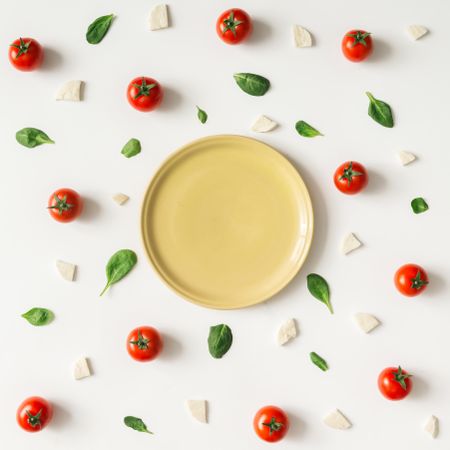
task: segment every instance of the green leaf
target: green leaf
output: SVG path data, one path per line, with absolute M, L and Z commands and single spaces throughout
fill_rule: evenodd
M 321 133 L 316 129 L 307 123 L 301 120 L 296 123 L 295 127 L 298 133 L 299 134 L 304 137 L 310 138 L 318 136 L 323 136 L 323 134 Z
M 125 145 L 122 149 L 121 152 L 126 158 L 130 158 L 134 156 L 135 156 L 141 152 L 141 146 L 140 141 L 134 138 L 131 138 Z
M 368 111 L 369 116 L 374 120 L 380 124 L 385 127 L 392 128 L 394 124 L 393 118 L 390 106 L 386 103 L 373 97 L 373 96 L 370 92 L 366 92 L 366 94 L 370 100 Z
M 329 289 L 328 284 L 324 278 L 318 274 L 312 273 L 307 276 L 307 285 L 308 289 L 313 296 L 327 306 L 331 314 L 333 314 L 333 309 L 330 300 Z
M 113 254 L 109 260 L 106 267 L 107 284 L 103 290 L 100 295 L 101 296 L 108 290 L 110 286 L 116 283 L 126 276 L 130 272 L 137 262 L 137 256 L 135 252 L 131 250 L 127 249 L 122 249 Z
M 239 87 L 245 92 L 250 95 L 255 96 L 263 96 L 268 90 L 270 86 L 270 81 L 267 79 L 259 75 L 250 73 L 234 73 L 234 78 Z
M 310 358 L 313 363 L 323 371 L 327 371 L 328 369 L 328 365 L 327 363 L 321 356 L 314 352 L 311 352 L 310 354 Z
M 230 348 L 232 344 L 233 338 L 231 329 L 227 325 L 223 324 L 220 324 L 215 326 L 211 326 L 208 339 L 208 346 L 210 354 L 215 358 L 221 358 L 227 353 Z
M 29 323 L 35 326 L 41 326 L 49 324 L 54 318 L 53 312 L 45 308 L 38 307 L 34 307 L 21 316 L 26 319 Z
M 203 124 L 207 121 L 208 117 L 207 113 L 204 110 L 200 109 L 197 105 L 197 116 L 200 122 Z
M 414 198 L 411 202 L 411 206 L 414 213 L 417 214 L 423 213 L 429 209 L 429 207 L 425 200 L 421 197 L 417 197 L 419 198 Z
M 17 142 L 26 147 L 31 148 L 44 144 L 54 144 L 55 142 L 51 139 L 49 137 L 46 133 L 41 130 L 32 127 L 28 127 L 20 130 L 16 133 L 16 138 Z
M 146 424 L 139 418 L 131 416 L 126 416 L 124 419 L 124 424 L 128 427 L 140 432 L 144 432 L 146 433 L 153 434 L 152 432 L 148 430 Z
M 86 35 L 86 39 L 88 43 L 93 44 L 97 44 L 101 42 L 108 31 L 114 17 L 114 13 L 109 15 L 99 17 L 93 22 L 89 25 Z

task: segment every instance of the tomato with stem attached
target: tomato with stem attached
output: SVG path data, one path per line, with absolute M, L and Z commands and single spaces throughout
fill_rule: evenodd
M 239 44 L 248 38 L 252 31 L 253 27 L 251 18 L 244 10 L 237 8 L 233 8 L 222 13 L 217 20 L 216 25 L 216 30 L 218 35 L 222 40 L 224 42 L 231 45 Z
M 364 60 L 369 57 L 372 52 L 373 48 L 373 44 L 371 36 L 371 33 L 362 30 L 354 29 L 356 30 L 351 30 L 345 34 L 341 45 L 344 56 L 348 59 L 353 62 L 360 62 Z
M 386 368 L 379 374 L 378 381 L 378 386 L 380 391 L 384 397 L 390 400 L 400 400 L 406 397 L 410 392 L 412 388 L 412 384 L 411 375 L 399 366 L 397 367 L 390 367 Z
M 47 208 L 52 218 L 53 218 L 57 221 L 65 223 L 75 220 L 82 213 L 83 207 L 83 201 L 80 195 L 75 190 L 67 188 L 61 188 L 52 193 L 49 199 Z
M 256 433 L 261 439 L 270 442 L 276 442 L 284 438 L 289 429 L 289 419 L 286 413 L 280 408 L 276 406 L 269 405 L 263 407 L 258 410 L 254 417 L 253 425 Z
M 151 111 L 157 108 L 162 102 L 164 94 L 162 87 L 154 78 L 141 76 L 133 79 L 129 84 L 127 90 L 127 98 L 130 105 L 134 108 L 140 111 L 145 112 Z
M 141 362 L 151 361 L 157 357 L 161 352 L 163 348 L 163 340 L 159 332 L 155 328 L 148 326 L 142 326 L 131 331 L 128 336 L 126 345 L 129 355 L 134 359 Z
M 334 183 L 338 190 L 345 194 L 350 195 L 356 194 L 365 188 L 368 182 L 368 175 L 364 166 L 358 162 L 352 161 L 347 161 L 337 168 L 334 175 Z
M 38 68 L 41 64 L 43 60 L 44 52 L 42 47 L 39 42 L 32 38 L 18 38 L 10 45 L 8 54 L 11 64 L 17 69 L 21 71 L 32 71 Z
M 417 296 L 424 291 L 429 283 L 426 271 L 419 265 L 410 263 L 402 266 L 395 272 L 394 280 L 397 290 L 402 294 L 409 297 Z
M 26 399 L 21 403 L 17 410 L 16 416 L 17 422 L 22 429 L 29 432 L 36 432 L 40 431 L 45 427 L 46 427 L 51 420 L 53 415 L 53 407 L 48 401 L 41 397 L 35 396 Z

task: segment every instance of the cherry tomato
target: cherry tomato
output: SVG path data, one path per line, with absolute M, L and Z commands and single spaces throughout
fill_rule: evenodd
M 61 188 L 52 193 L 48 201 L 48 209 L 52 217 L 59 222 L 70 222 L 79 217 L 83 209 L 83 200 L 77 192 L 68 188 Z
M 372 41 L 371 34 L 363 30 L 352 30 L 346 33 L 342 41 L 342 50 L 346 58 L 353 62 L 360 62 L 364 60 L 372 53 L 373 45 Z
M 34 396 L 26 399 L 21 403 L 17 411 L 16 416 L 17 422 L 23 430 L 30 432 L 36 432 L 40 431 L 45 427 L 46 427 L 51 420 L 53 415 L 53 410 L 52 406 L 48 401 L 40 397 Z
M 249 15 L 244 10 L 236 8 L 232 8 L 222 13 L 217 20 L 216 29 L 218 36 L 226 43 L 232 45 L 238 44 L 248 38 L 252 31 L 252 21 Z
M 336 187 L 344 194 L 352 195 L 361 191 L 368 184 L 368 175 L 366 170 L 362 164 L 352 161 L 347 161 L 337 168 L 334 175 L 334 182 Z
M 141 362 L 151 361 L 159 355 L 163 348 L 163 341 L 161 336 L 155 328 L 147 326 L 142 326 L 131 331 L 127 338 L 127 350 L 130 356 L 134 359 Z
M 281 408 L 274 406 L 265 406 L 258 410 L 254 418 L 253 424 L 256 434 L 262 439 L 268 442 L 276 442 L 282 439 L 288 431 L 289 427 L 289 420 L 287 415 Z
M 38 68 L 42 62 L 44 53 L 41 45 L 35 39 L 29 38 L 18 38 L 9 47 L 9 51 L 8 53 L 11 64 L 17 69 L 21 71 L 32 71 Z
M 385 369 L 379 374 L 378 381 L 378 386 L 380 391 L 384 397 L 390 400 L 400 400 L 406 397 L 410 392 L 412 388 L 412 382 L 411 378 L 412 376 L 405 371 L 400 367 L 389 367 Z
M 127 89 L 127 98 L 131 106 L 140 111 L 146 112 L 154 110 L 159 106 L 163 99 L 164 94 L 161 86 L 155 79 L 147 77 L 137 77 L 130 82 Z
M 427 274 L 423 268 L 418 265 L 414 264 L 405 264 L 398 269 L 395 274 L 394 279 L 396 287 L 401 294 L 411 297 L 419 295 L 423 291 L 424 291 L 429 283 Z

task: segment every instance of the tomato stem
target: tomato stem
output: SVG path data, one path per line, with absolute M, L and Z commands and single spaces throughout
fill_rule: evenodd
M 401 387 L 405 390 L 407 390 L 407 388 L 405 380 L 412 377 L 412 375 L 408 374 L 405 373 L 399 365 L 397 372 L 395 372 L 393 373 L 395 381 L 399 383 Z
M 62 215 L 64 211 L 68 211 L 74 207 L 75 206 L 67 202 L 67 196 L 64 196 L 62 199 L 57 196 L 59 195 L 54 194 L 55 205 L 50 206 L 46 208 L 51 209 L 57 209 L 59 215 Z
M 236 27 L 244 23 L 244 22 L 239 20 L 235 20 L 234 15 L 234 11 L 232 10 L 227 18 L 223 20 L 223 24 L 225 25 L 224 29 L 222 30 L 222 34 L 224 34 L 228 31 L 231 31 L 234 37 L 236 37 Z
M 350 162 L 348 167 L 344 168 L 343 173 L 339 178 L 339 180 L 347 180 L 348 184 L 348 186 L 350 186 L 353 178 L 354 177 L 362 176 L 364 174 L 362 172 L 356 171 L 353 170 L 353 162 Z
M 27 53 L 30 45 L 31 44 L 31 40 L 26 43 L 24 41 L 21 37 L 19 39 L 20 45 L 15 44 L 11 44 L 11 46 L 19 50 L 15 57 L 15 59 L 19 58 L 22 55 Z
M 40 409 L 38 413 L 35 415 L 31 414 L 31 412 L 27 410 L 26 409 L 27 419 L 28 423 L 34 428 L 37 426 L 41 427 L 41 423 L 40 418 L 42 413 L 42 409 Z
M 151 89 L 152 89 L 157 85 L 154 83 L 147 85 L 147 83 L 144 77 L 142 77 L 142 81 L 141 84 L 134 83 L 133 85 L 137 90 L 138 88 L 138 92 L 134 97 L 135 100 L 143 96 L 149 96 Z
M 363 45 L 365 47 L 367 47 L 367 43 L 365 39 L 370 36 L 371 33 L 367 32 L 362 32 L 359 30 L 354 33 L 349 33 L 345 36 L 350 37 L 352 37 L 354 40 L 352 47 L 354 47 L 359 43 Z
M 148 344 L 150 341 L 150 339 L 144 338 L 142 335 L 140 330 L 138 330 L 138 339 L 134 341 L 129 341 L 130 344 L 137 345 L 140 350 L 146 350 L 149 348 Z
M 280 422 L 277 422 L 275 417 L 272 417 L 269 423 L 263 422 L 263 424 L 261 424 L 269 428 L 269 434 L 272 435 L 274 431 L 275 432 L 279 432 L 284 425 L 284 424 Z
M 421 276 L 421 272 L 422 271 L 418 270 L 416 276 L 410 280 L 411 282 L 411 287 L 414 289 L 418 290 L 429 283 L 428 281 L 422 279 Z

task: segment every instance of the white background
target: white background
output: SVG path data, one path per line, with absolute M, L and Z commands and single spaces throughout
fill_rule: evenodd
M 450 440 L 448 328 L 449 307 L 449 175 L 449 3 L 443 0 L 314 1 L 174 1 L 170 3 L 171 29 L 148 32 L 147 14 L 155 2 L 110 0 L 65 2 L 45 0 L 2 3 L 0 111 L 2 116 L 0 181 L 2 196 L 0 248 L 1 298 L 0 447 L 10 450 L 155 448 L 159 450 L 192 449 L 267 448 L 254 434 L 251 424 L 254 411 L 266 404 L 276 404 L 288 411 L 293 427 L 278 448 L 333 449 L 423 448 L 448 449 Z M 141 198 L 154 171 L 171 152 L 192 139 L 219 133 L 231 133 L 257 137 L 279 149 L 296 164 L 309 187 L 315 210 L 315 237 L 309 259 L 291 284 L 268 303 L 236 312 L 201 309 L 179 298 L 161 283 L 147 262 L 141 243 L 139 227 Z M 145 323 L 161 330 L 167 345 L 163 355 L 155 362 L 140 365 L 129 358 L 124 347 L 129 330 Z M 247 44 L 234 47 L 223 44 L 215 34 L 216 17 L 229 6 L 241 6 L 253 16 L 256 30 Z M 44 431 L 34 435 L 23 432 L 15 423 L 15 409 L 24 398 L 32 394 L 47 397 L 55 406 L 54 422 Z M 147 114 L 135 111 L 126 103 L 125 90 L 131 78 L 142 75 L 154 76 L 167 90 L 160 110 Z M 6 59 L 7 45 L 18 36 L 33 36 L 44 45 L 48 61 L 34 74 L 15 71 Z M 87 201 L 85 216 L 70 225 L 53 222 L 45 208 L 50 192 L 64 186 L 76 189 Z M 415 375 L 413 392 L 405 401 L 394 403 L 383 399 L 376 388 L 377 374 L 385 367 L 400 364 Z M 337 165 L 352 158 L 365 164 L 371 176 L 367 190 L 354 198 L 342 195 L 333 186 L 332 175 Z M 416 261 L 428 270 L 431 282 L 426 293 L 413 300 L 399 296 L 391 280 L 398 265 Z M 135 248 L 140 260 L 134 271 L 100 299 L 106 261 L 117 249 Z M 344 59 L 339 46 L 344 33 L 355 26 L 372 31 L 376 50 L 368 62 L 353 64 Z M 211 359 L 206 346 L 209 325 L 227 322 L 234 332 L 234 346 L 222 360 Z M 263 98 L 248 97 L 235 84 L 231 74 L 248 71 L 268 76 L 273 86 Z M 307 293 L 304 276 L 313 271 L 322 274 L 330 283 L 335 316 Z M 396 121 L 394 129 L 383 128 L 367 117 L 366 89 L 392 106 Z M 29 150 L 15 143 L 15 132 L 26 125 L 44 129 L 57 143 Z M 89 46 L 83 36 L 92 19 L 112 12 L 118 15 L 103 43 Z M 59 85 L 72 78 L 86 81 L 83 103 L 56 102 L 53 97 Z M 19 315 L 35 305 L 54 310 L 56 320 L 48 327 L 34 328 Z M 298 320 L 300 337 L 281 349 L 274 342 L 279 324 L 291 316 Z M 193 422 L 183 404 L 189 398 L 209 400 L 209 425 Z M 353 325 L 352 314 L 360 311 L 374 313 L 384 324 L 370 335 L 364 335 Z M 322 424 L 322 417 L 337 406 L 355 424 L 349 431 L 335 431 Z M 313 49 L 295 49 L 292 43 L 291 24 L 304 25 L 315 36 Z M 95 376 L 78 382 L 72 380 L 71 364 L 82 355 L 89 356 Z M 264 136 L 250 132 L 251 123 L 262 112 L 281 124 L 278 129 Z M 54 267 L 56 258 L 79 264 L 76 283 L 63 281 Z M 340 241 L 349 232 L 355 232 L 366 246 L 346 257 L 339 253 Z M 326 137 L 307 140 L 295 134 L 294 123 L 302 118 L 318 128 Z M 155 436 L 135 432 L 122 424 L 124 415 L 142 416 Z M 441 435 L 434 443 L 421 428 L 431 413 L 441 418 Z M 141 139 L 143 153 L 128 161 L 119 152 L 130 137 Z M 409 38 L 404 28 L 415 23 L 427 26 L 431 33 L 416 43 Z M 408 204 L 414 196 L 424 196 L 431 209 L 415 217 Z M 397 163 L 396 152 L 403 149 L 414 152 L 420 159 L 406 168 Z M 307 357 L 312 350 L 325 357 L 331 369 L 323 374 Z M 131 200 L 121 208 L 110 199 L 116 191 L 128 194 Z M 209 113 L 205 126 L 196 119 L 196 103 Z

